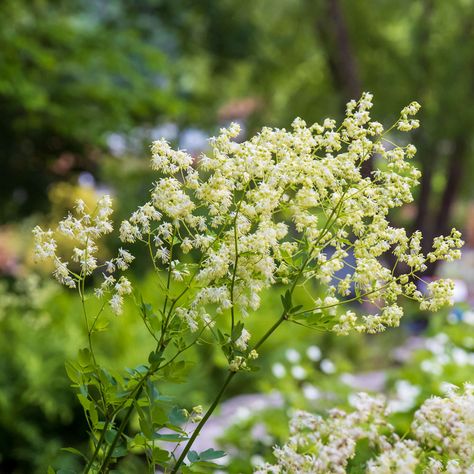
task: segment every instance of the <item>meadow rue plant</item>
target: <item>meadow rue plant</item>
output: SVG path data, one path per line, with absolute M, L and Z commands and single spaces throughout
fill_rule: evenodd
M 396 146 L 388 136 L 394 129 L 406 131 L 419 125 L 412 117 L 420 106 L 414 102 L 404 109 L 394 126 L 385 131 L 381 124 L 371 120 L 372 95 L 366 92 L 360 100 L 348 103 L 346 117 L 339 126 L 331 118 L 309 126 L 301 119 L 295 119 L 290 130 L 265 128 L 248 140 L 238 144 L 239 126 L 235 123 L 210 140 L 210 152 L 195 159 L 183 151 L 174 151 L 164 139 L 153 143 L 151 165 L 154 180 L 149 198 L 117 229 L 124 246 L 110 261 L 98 262 L 96 256 L 100 238 L 112 232 L 110 197 L 104 196 L 91 212 L 79 201 L 73 213 L 60 222 L 57 231 L 34 228 L 37 260 L 53 259 L 57 281 L 79 290 L 90 346 L 80 352 L 80 364 L 69 364 L 68 372 L 79 392 L 89 422 L 92 454 L 88 457 L 85 472 L 107 472 L 116 460 L 132 450 L 145 452 L 151 473 L 158 465 L 166 472 L 186 472 L 221 455 L 211 450 L 200 454 L 189 450 L 231 381 L 240 371 L 253 369 L 260 347 L 281 324 L 298 324 L 344 335 L 352 331 L 374 333 L 399 325 L 403 312 L 401 301 L 404 297 L 417 301 L 422 309 L 435 310 L 450 302 L 454 286 L 448 279 L 429 282 L 422 293 L 418 285 L 428 262 L 460 258 L 461 234 L 454 229 L 448 237 L 436 237 L 430 254 L 421 253 L 421 232 L 408 235 L 405 229 L 393 226 L 388 219 L 389 211 L 413 200 L 411 191 L 421 175 L 410 160 L 417 150 L 412 145 Z M 221 348 L 228 362 L 228 371 L 220 391 L 194 431 L 189 436 L 182 427 L 186 421 L 167 410 L 155 384 L 162 378 L 168 379 L 182 361 L 181 354 L 204 337 L 212 338 Z M 92 333 L 96 332 L 107 304 L 116 315 L 123 311 L 124 298 L 132 294 L 156 347 L 146 363 L 122 376 L 109 374 L 98 362 L 94 352 Z M 132 248 L 138 244 L 144 245 L 160 291 L 153 305 L 145 302 L 139 288 L 133 288 L 125 273 L 134 260 Z M 262 317 L 259 313 L 261 293 L 272 286 L 281 291 L 281 312 L 268 322 L 268 331 L 256 340 L 246 326 L 247 317 Z M 102 278 L 94 291 L 103 304 L 97 314 L 88 314 L 85 280 Z M 69 259 L 58 253 L 55 231 L 71 238 L 75 246 Z M 378 311 L 360 316 L 349 303 L 368 302 Z M 138 416 L 141 431 L 133 436 L 128 425 L 133 412 Z M 164 439 L 178 443 L 179 449 L 168 451 L 159 443 Z M 366 161 L 373 160 L 376 168 L 367 175 L 361 172 Z
M 257 468 L 256 474 L 302 473 L 321 474 L 331 473 L 364 472 L 371 474 L 399 473 L 408 474 L 422 473 L 437 474 L 445 473 L 462 474 L 474 472 L 474 385 L 466 384 L 462 390 L 452 385 L 446 397 L 433 397 L 425 401 L 416 412 L 409 432 L 401 438 L 397 435 L 388 420 L 390 414 L 385 400 L 381 396 L 373 397 L 361 392 L 355 399 L 355 410 L 350 413 L 337 409 L 331 410 L 326 418 L 301 411 L 295 413 L 290 423 L 290 438 L 284 446 L 275 448 L 274 452 L 277 462 L 273 464 L 264 464 Z M 350 464 L 357 454 L 357 447 L 363 439 L 369 441 L 370 457 L 361 463 Z

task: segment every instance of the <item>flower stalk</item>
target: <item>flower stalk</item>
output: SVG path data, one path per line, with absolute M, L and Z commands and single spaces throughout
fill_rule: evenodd
M 286 319 L 302 326 L 344 335 L 354 332 L 375 333 L 400 325 L 404 298 L 417 302 L 422 310 L 434 311 L 451 302 L 454 288 L 451 280 L 422 281 L 427 265 L 440 260 L 450 261 L 460 257 L 461 234 L 454 228 L 448 236 L 435 237 L 431 252 L 424 253 L 420 231 L 410 235 L 387 219 L 392 209 L 413 201 L 412 189 L 421 177 L 412 161 L 417 149 L 412 145 L 397 146 L 393 135 L 418 128 L 416 101 L 404 108 L 393 126 L 386 129 L 371 118 L 372 95 L 365 92 L 358 101 L 350 101 L 342 124 L 330 119 L 309 126 L 297 117 L 288 130 L 265 128 L 248 140 L 237 142 L 241 129 L 235 123 L 210 140 L 210 151 L 197 159 L 182 150 L 174 150 L 164 139 L 153 142 L 151 164 L 154 175 L 150 197 L 119 225 L 118 233 L 123 245 L 142 243 L 151 262 L 150 271 L 160 290 L 145 303 L 139 288 L 134 289 L 127 273 L 135 258 L 131 251 L 120 247 L 112 259 L 102 260 L 103 237 L 113 232 L 111 197 L 101 196 L 91 213 L 83 201 L 52 230 L 34 227 L 36 260 L 52 260 L 55 278 L 67 287 L 79 289 L 88 338 L 88 350 L 83 350 L 80 364 L 71 364 L 69 373 L 85 412 L 94 441 L 98 438 L 84 472 L 88 473 L 96 464 L 105 473 L 115 461 L 116 445 L 124 435 L 135 407 L 141 431 L 129 440 L 130 450 L 145 451 L 150 469 L 158 463 L 176 473 L 237 372 L 247 369 L 247 362 L 258 357 L 257 351 Z M 154 445 L 164 429 L 173 431 L 176 447 L 182 442 L 187 418 L 175 407 L 166 406 L 152 377 L 157 371 L 170 382 L 186 363 L 180 356 L 189 348 L 209 338 L 228 359 L 228 373 L 219 392 L 187 442 L 176 463 L 171 449 L 165 457 Z M 91 340 L 108 307 L 118 317 L 123 312 L 126 299 L 133 294 L 147 332 L 157 345 L 148 362 L 115 377 L 98 364 Z M 246 317 L 265 317 L 259 310 L 264 292 L 282 290 L 282 314 L 258 341 L 252 345 Z M 100 310 L 93 319 L 88 319 L 85 279 L 94 282 L 94 295 L 103 302 Z M 361 315 L 349 304 L 366 302 L 380 309 L 376 312 Z M 362 172 L 363 164 L 375 154 L 380 158 L 369 177 Z M 99 460 L 107 432 L 116 431 L 103 457 Z M 72 251 L 64 251 L 57 236 L 72 242 Z M 229 315 L 229 323 L 217 325 L 224 315 Z M 318 295 L 314 294 L 315 285 L 322 289 Z M 99 391 L 99 401 L 90 395 Z M 124 413 L 118 426 L 116 416 Z M 147 397 L 142 397 L 145 381 Z M 228 332 L 216 329 L 225 326 Z

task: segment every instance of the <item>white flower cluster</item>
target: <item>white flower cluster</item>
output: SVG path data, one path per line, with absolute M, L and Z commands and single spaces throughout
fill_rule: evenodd
M 450 339 L 446 333 L 439 333 L 434 336 L 425 340 L 425 348 L 430 352 L 430 356 L 421 360 L 420 367 L 423 372 L 437 376 L 462 367 L 474 367 L 474 353 L 463 348 L 457 345 Z M 468 338 L 467 342 L 470 342 Z
M 453 461 L 457 461 L 460 468 L 459 472 L 466 472 L 466 468 L 474 469 L 474 385 L 466 384 L 464 392 L 459 392 L 456 387 L 451 386 L 445 398 L 434 397 L 426 401 L 415 414 L 412 429 L 413 435 L 420 443 Z
M 394 432 L 393 428 L 387 421 L 387 409 L 383 398 L 360 394 L 356 397 L 355 410 L 351 414 L 341 410 L 331 410 L 327 419 L 301 411 L 295 414 L 290 423 L 290 437 L 285 446 L 274 448 L 274 454 L 277 459 L 277 464 L 266 464 L 257 468 L 255 474 L 280 473 L 307 473 L 318 474 L 351 472 L 349 461 L 356 456 L 357 442 L 367 438 L 374 456 L 365 463 L 365 472 L 372 474 L 413 474 L 417 473 L 436 474 L 446 473 L 457 474 L 474 472 L 474 386 L 466 383 L 463 392 L 453 387 L 445 398 L 434 397 L 426 401 L 415 414 L 409 435 L 401 439 Z M 357 466 L 357 472 L 361 472 L 361 467 Z
M 385 301 L 381 313 L 360 318 L 350 311 L 340 316 L 333 329 L 343 335 L 352 330 L 378 332 L 389 326 L 397 326 L 404 312 L 396 302 L 401 295 L 418 300 L 425 309 L 435 309 L 449 302 L 452 291 L 451 283 L 441 280 L 430 284 L 427 295 L 422 295 L 413 281 L 413 275 L 426 269 L 425 261 L 459 258 L 460 235 L 456 230 L 447 238 L 436 238 L 433 252 L 426 256 L 421 253 L 421 233 L 407 236 L 405 230 L 392 227 L 386 218 L 390 209 L 412 200 L 411 188 L 418 182 L 419 171 L 408 161 L 417 150 L 411 145 L 386 149 L 382 124 L 371 121 L 372 94 L 365 93 L 360 100 L 348 103 L 347 116 L 340 127 L 331 118 L 309 127 L 300 118 L 293 121 L 292 130 L 266 128 L 245 143 L 232 141 L 240 133 L 239 125 L 233 124 L 211 140 L 211 153 L 202 156 L 194 163 L 192 157 L 183 151 L 174 151 L 163 139 L 152 145 L 152 168 L 160 172 L 151 194 L 151 199 L 121 224 L 120 235 L 125 243 L 140 240 L 153 243 L 154 263 L 167 271 L 175 264 L 170 260 L 179 250 L 183 253 L 193 252 L 200 264 L 196 272 L 185 271 L 196 290 L 187 292 L 187 301 L 180 304 L 179 317 L 196 331 L 200 320 L 210 322 L 206 304 L 216 305 L 218 313 L 228 309 L 237 310 L 244 316 L 259 308 L 261 291 L 276 282 L 288 283 L 300 277 L 299 285 L 316 278 L 328 288 L 326 298 L 314 301 L 314 309 L 336 315 L 336 308 L 353 289 L 368 301 Z M 383 256 L 393 249 L 396 258 L 410 267 L 409 274 L 395 277 L 393 269 L 383 265 Z M 361 165 L 375 153 L 385 159 L 385 163 L 368 177 L 361 174 Z M 336 272 L 350 267 L 347 259 L 351 251 L 357 259 L 352 274 L 337 282 Z M 402 119 L 416 114 L 420 105 L 412 103 L 401 112 Z M 304 253 L 307 258 L 303 269 L 300 264 Z M 176 279 L 184 280 L 181 272 Z
M 442 280 L 430 283 L 427 293 L 422 294 L 415 284 L 417 273 L 425 270 L 427 261 L 459 258 L 460 234 L 454 230 L 449 237 L 435 239 L 433 251 L 425 256 L 421 251 L 421 232 L 408 236 L 404 229 L 393 227 L 386 218 L 390 209 L 412 201 L 411 188 L 417 184 L 420 174 L 410 161 L 416 151 L 412 145 L 398 147 L 388 140 L 381 124 L 371 120 L 372 95 L 366 92 L 359 101 L 351 101 L 347 107 L 347 115 L 340 126 L 332 118 L 309 126 L 301 119 L 294 119 L 291 130 L 265 128 L 247 141 L 240 143 L 233 141 L 241 129 L 234 123 L 210 141 L 210 152 L 196 159 L 183 151 L 174 151 L 164 139 L 153 143 L 151 167 L 158 173 L 148 201 L 139 207 L 120 227 L 120 240 L 129 243 L 140 241 L 148 246 L 155 270 L 169 275 L 164 298 L 172 301 L 163 317 L 168 321 L 176 316 L 194 332 L 202 324 L 211 324 L 216 313 L 230 312 L 233 321 L 259 309 L 261 292 L 274 284 L 303 287 L 319 281 L 327 293 L 291 317 L 300 318 L 321 314 L 333 317 L 330 328 L 343 335 L 351 330 L 377 332 L 388 326 L 397 326 L 404 312 L 397 301 L 404 296 L 419 301 L 424 309 L 434 310 L 451 301 L 452 283 Z M 375 302 L 380 308 L 380 314 L 358 317 L 352 310 L 338 316 L 337 306 L 342 305 L 353 291 L 359 301 Z M 83 265 L 84 274 L 88 274 L 96 267 L 94 233 L 73 257 Z M 115 289 L 114 309 L 119 309 L 124 288 L 107 276 L 97 294 Z M 47 232 L 38 235 L 39 256 L 54 253 L 54 242 Z M 82 233 L 77 220 L 69 217 L 59 228 L 74 237 Z M 418 110 L 418 104 L 412 103 L 402 111 L 401 117 L 413 128 L 416 121 L 411 118 Z M 385 257 L 390 253 L 410 270 L 396 277 L 397 265 L 388 265 Z M 376 155 L 378 167 L 367 177 L 362 173 L 363 163 Z M 130 263 L 130 259 L 120 258 L 107 263 L 107 270 L 122 269 Z M 67 280 L 68 268 L 58 265 L 59 279 L 72 286 L 74 279 Z M 239 349 L 246 347 L 246 341 L 239 339 Z M 180 283 L 174 293 L 173 282 Z M 106 227 L 100 233 L 112 230 Z
M 84 202 L 80 200 L 76 201 L 75 214 L 70 214 L 59 222 L 56 232 L 60 235 L 65 236 L 75 244 L 72 250 L 71 261 L 80 268 L 76 273 L 69 268 L 70 262 L 62 260 L 59 255 L 54 231 L 50 229 L 44 231 L 39 225 L 33 229 L 35 241 L 35 256 L 37 261 L 42 261 L 50 259 L 55 263 L 55 269 L 53 274 L 60 283 L 72 288 L 76 288 L 78 284 L 100 267 L 105 267 L 108 274 L 114 273 L 116 269 L 125 270 L 134 258 L 128 251 L 120 249 L 118 257 L 102 264 L 97 262 L 98 240 L 103 236 L 109 234 L 114 230 L 110 217 L 113 212 L 111 197 L 105 194 L 98 201 L 94 210 L 89 213 Z M 101 296 L 106 292 L 111 292 L 112 296 L 109 302 L 112 309 L 117 315 L 122 312 L 123 295 L 131 293 L 131 284 L 123 275 L 117 281 L 112 275 L 104 276 L 104 281 L 100 287 L 96 289 L 96 295 Z
M 427 254 L 427 258 L 430 262 L 434 262 L 438 260 L 444 260 L 449 262 L 460 258 L 460 247 L 462 247 L 463 243 L 461 239 L 461 233 L 454 228 L 449 236 L 444 236 L 436 237 L 433 242 L 433 251 Z
M 398 130 L 403 131 L 409 131 L 415 129 L 419 127 L 419 120 L 410 118 L 412 116 L 416 115 L 420 108 L 420 104 L 416 102 L 412 102 L 406 107 L 401 111 L 401 115 L 400 119 L 397 124 Z

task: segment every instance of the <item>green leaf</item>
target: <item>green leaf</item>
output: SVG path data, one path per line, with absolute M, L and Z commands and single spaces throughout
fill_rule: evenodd
M 81 384 L 79 386 L 79 391 L 83 396 L 87 398 L 89 395 L 89 393 L 87 385 Z
M 231 336 L 233 341 L 237 340 L 241 335 L 244 328 L 244 324 L 240 321 L 234 327 L 232 331 L 232 336 Z
M 66 372 L 70 380 L 75 383 L 80 383 L 81 379 L 81 373 L 75 366 L 72 362 L 68 361 L 66 361 L 65 366 Z
M 142 364 L 138 366 L 133 370 L 141 375 L 142 375 L 146 374 L 148 370 L 148 366 Z
M 188 439 L 188 437 L 182 435 L 171 433 L 161 434 L 163 433 L 154 433 L 152 436 L 153 439 L 160 439 L 166 441 L 174 442 L 178 442 L 183 441 Z
M 155 462 L 160 463 L 164 463 L 168 461 L 170 457 L 170 453 L 166 450 L 162 449 L 158 447 L 154 447 L 156 448 L 153 448 L 153 458 Z
M 71 453 L 81 457 L 87 461 L 88 461 L 87 457 L 82 453 L 78 450 L 74 448 L 70 447 L 64 447 L 66 448 L 61 448 L 62 451 L 70 452 Z M 49 467 L 48 469 L 48 474 L 49 474 Z
M 304 305 L 298 305 L 293 307 L 289 310 L 289 314 L 291 314 L 295 313 L 300 310 L 303 306 Z
M 200 453 L 199 452 L 199 456 L 200 460 L 205 461 L 217 459 L 224 457 L 227 453 L 224 451 L 219 450 L 215 450 L 211 448 L 208 449 Z
M 188 460 L 192 463 L 198 462 L 200 459 L 200 458 L 197 452 L 192 450 L 188 452 L 187 456 Z
M 216 464 L 207 462 L 212 460 L 221 458 L 227 454 L 223 451 L 218 451 L 210 448 L 198 454 L 196 451 L 189 451 L 188 456 L 187 454 L 188 460 L 192 463 L 198 463 L 202 467 L 216 467 Z
M 184 409 L 181 409 L 175 406 L 171 410 L 168 415 L 168 418 L 170 422 L 174 425 L 179 426 L 183 424 L 187 421 L 188 417 L 187 419 L 186 413 Z
M 214 463 L 210 461 L 200 461 L 191 465 L 190 466 L 190 471 L 194 473 L 198 473 L 202 474 L 211 472 L 215 472 L 216 469 L 222 470 L 222 466 L 216 463 Z
M 47 474 L 56 474 L 54 469 L 50 466 L 48 466 Z
M 89 413 L 91 421 L 94 427 L 96 427 L 99 421 L 98 417 L 98 413 L 96 408 L 93 402 L 91 401 L 89 408 Z
M 153 314 L 152 314 L 148 316 L 148 320 L 151 327 L 155 333 L 155 337 L 159 338 L 161 334 L 161 320 L 157 315 Z
M 284 295 L 281 295 L 280 297 L 282 302 L 283 308 L 285 312 L 289 312 L 292 306 L 292 295 L 290 291 L 291 290 L 287 290 Z
M 145 444 L 146 440 L 142 433 L 140 433 L 136 435 L 135 436 L 129 443 L 129 446 L 132 447 L 143 447 Z
M 82 348 L 84 349 L 79 349 L 78 354 L 78 358 L 79 364 L 83 367 L 88 367 L 91 363 L 91 354 L 89 349 L 87 348 Z
M 291 320 L 300 321 L 304 324 L 313 328 L 324 330 L 329 329 L 333 327 L 335 323 L 335 318 L 327 314 L 321 313 L 314 314 L 308 313 L 303 313 L 305 314 L 293 315 Z
M 219 344 L 223 345 L 224 344 L 227 342 L 227 338 L 224 335 L 220 329 L 217 329 L 217 333 L 219 341 Z
M 151 418 L 154 425 L 158 425 L 162 426 L 166 424 L 168 421 L 168 417 L 164 409 L 161 407 L 155 402 L 152 406 L 151 411 Z
M 128 450 L 123 446 L 119 446 L 115 448 L 114 449 L 112 453 L 112 457 L 116 458 L 125 456 L 128 454 Z
M 140 416 L 139 421 L 140 428 L 143 433 L 147 439 L 150 439 L 154 437 L 153 427 L 151 422 L 147 419 L 141 417 Z
M 249 363 L 247 363 L 247 369 L 252 372 L 257 372 L 261 370 L 261 368 L 260 366 Z
M 163 359 L 162 355 L 162 351 L 153 351 L 149 354 L 148 361 L 151 365 L 156 367 Z
M 89 410 L 91 404 L 90 400 L 83 395 L 81 394 L 77 394 L 77 397 L 79 401 L 85 410 Z
M 118 432 L 114 429 L 113 428 L 109 430 L 108 429 L 104 436 L 107 443 L 110 445 L 113 443 L 116 436 Z
M 101 332 L 107 330 L 108 326 L 109 326 L 110 322 L 104 319 L 102 320 L 100 320 L 94 325 L 93 332 Z
M 166 380 L 177 383 L 182 383 L 187 380 L 186 376 L 191 368 L 192 368 L 193 364 L 188 361 L 181 360 L 177 362 L 170 364 L 160 372 L 162 377 Z

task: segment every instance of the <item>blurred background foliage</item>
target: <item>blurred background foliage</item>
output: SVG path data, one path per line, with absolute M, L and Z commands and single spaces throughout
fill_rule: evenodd
M 84 444 L 84 421 L 64 371 L 64 361 L 75 356 L 85 337 L 75 295 L 41 280 L 32 262 L 29 236 L 32 225 L 53 223 L 80 197 L 89 203 L 105 190 L 115 195 L 117 222 L 135 208 L 149 190 L 148 149 L 150 141 L 162 136 L 195 154 L 205 150 L 205 139 L 232 120 L 240 121 L 248 136 L 264 125 L 287 127 L 296 115 L 310 123 L 328 116 L 343 117 L 345 102 L 366 90 L 375 94 L 374 116 L 387 125 L 397 120 L 397 111 L 412 100 L 420 101 L 422 126 L 412 137 L 423 176 L 414 203 L 392 218 L 412 228 L 424 231 L 426 244 L 453 224 L 463 229 L 468 246 L 461 266 L 451 274 L 464 280 L 466 306 L 459 309 L 458 325 L 443 314 L 428 324 L 425 316 L 411 311 L 404 328 L 378 337 L 335 338 L 292 328 L 292 345 L 299 350 L 316 343 L 337 369 L 336 374 L 322 374 L 320 365 L 309 363 L 304 368 L 309 375 L 314 370 L 312 385 L 342 401 L 349 391 L 338 379 L 342 372 L 387 371 L 387 384 L 400 377 L 436 392 L 439 380 L 473 380 L 471 366 L 458 354 L 453 367 L 446 363 L 441 371 L 419 379 L 420 371 L 410 358 L 402 362 L 387 358 L 388 347 L 404 346 L 424 328 L 428 336 L 446 333 L 470 355 L 474 348 L 465 341 L 473 326 L 462 322 L 473 295 L 473 265 L 474 213 L 472 204 L 474 103 L 474 0 L 378 0 L 262 0 L 241 3 L 234 0 L 114 0 L 3 0 L 0 4 L 0 156 L 2 167 L 0 186 L 0 472 L 45 472 L 47 464 L 74 466 L 75 458 L 58 450 L 60 446 Z M 104 362 L 114 370 L 140 363 L 147 351 L 146 338 L 139 316 L 130 308 L 121 319 L 111 319 L 110 330 L 99 340 Z M 208 402 L 212 386 L 220 381 L 222 360 L 205 344 L 189 356 L 205 369 L 188 387 L 172 386 L 165 388 L 187 406 Z M 279 389 L 286 403 L 305 407 L 303 381 L 295 377 L 259 384 L 249 375 L 227 395 Z M 243 434 L 237 427 L 228 437 L 242 452 L 233 472 L 247 472 L 251 455 L 269 455 L 269 448 L 242 446 Z M 262 370 L 267 373 L 284 355 L 288 341 L 285 334 L 277 334 L 261 355 Z M 275 303 L 276 294 L 267 294 L 254 331 L 262 331 Z M 135 273 L 152 295 L 152 283 L 141 267 Z M 282 410 L 273 429 L 283 436 L 286 416 Z M 421 349 L 414 357 L 421 362 L 427 354 Z M 112 254 L 119 242 L 107 243 Z

